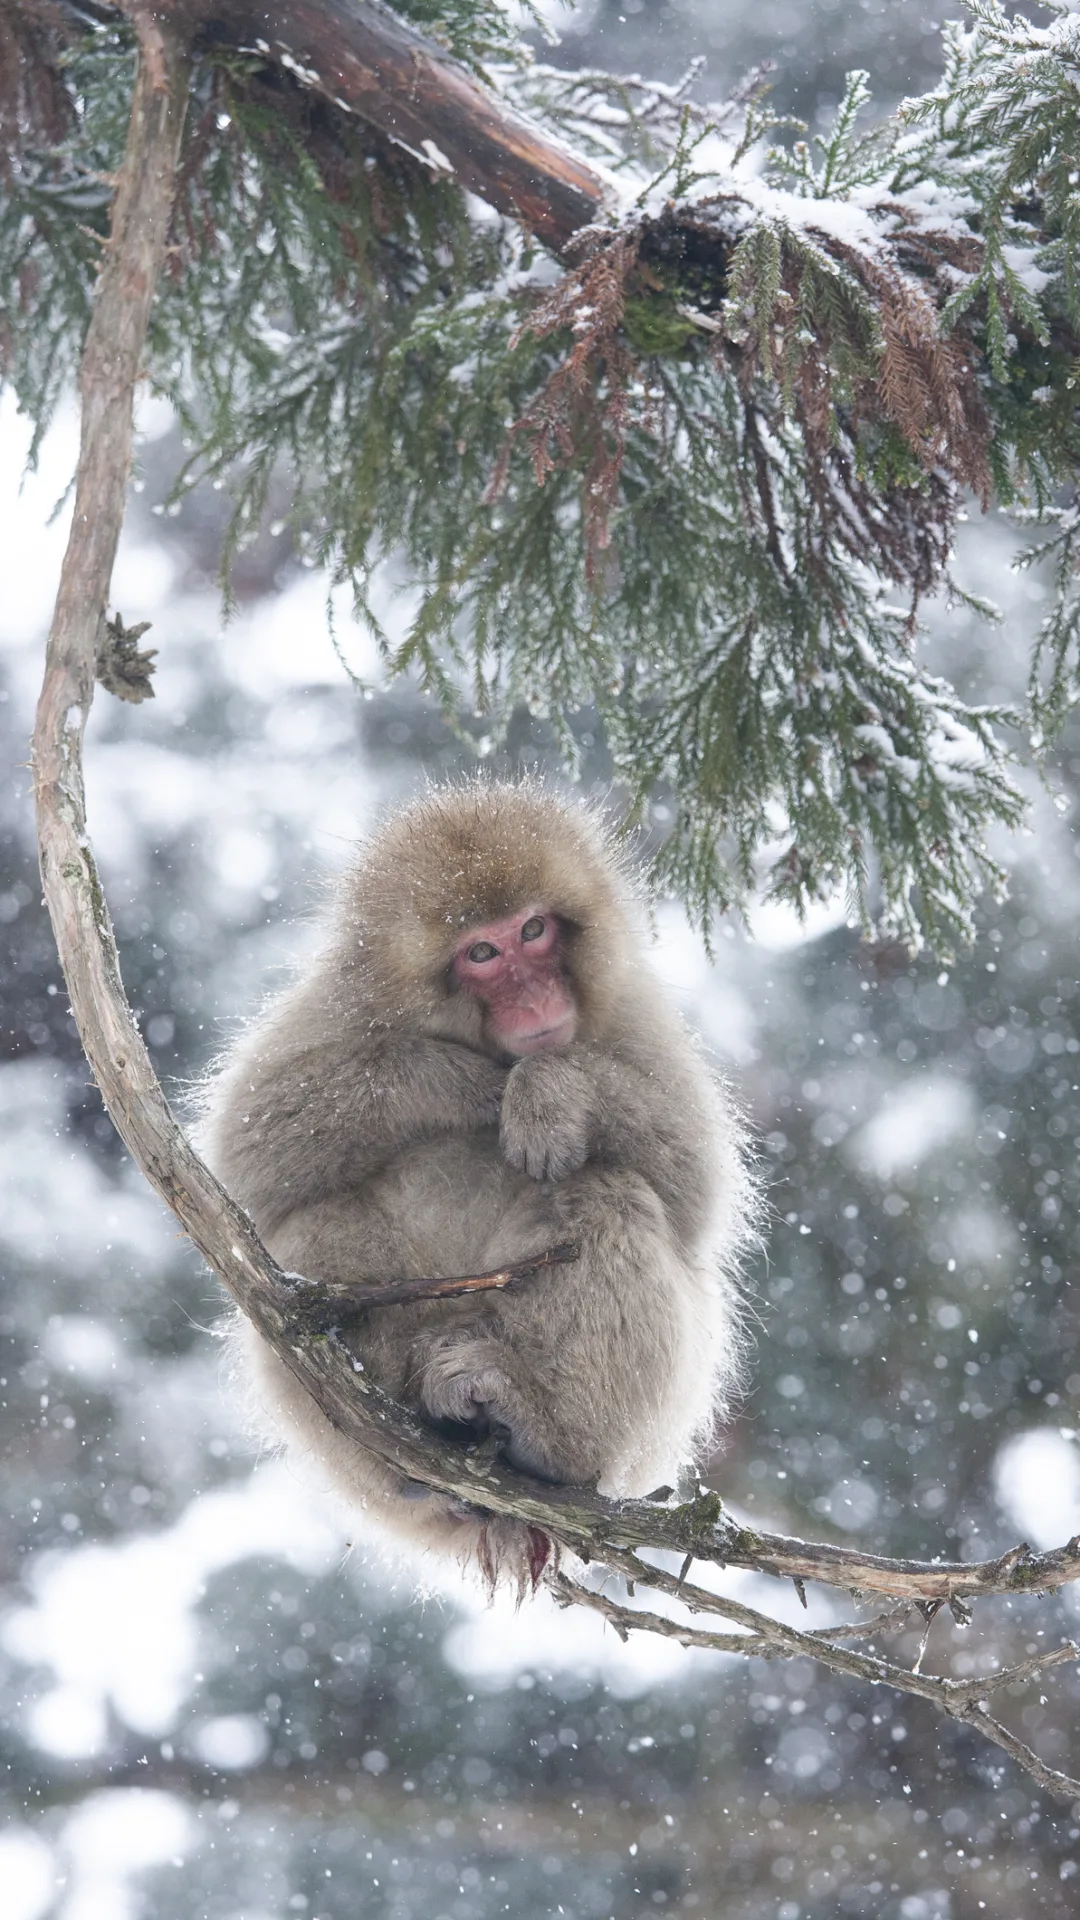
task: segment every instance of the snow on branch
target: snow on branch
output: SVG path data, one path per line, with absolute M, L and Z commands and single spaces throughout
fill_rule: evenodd
M 972 31 L 947 30 L 942 87 L 881 124 L 866 126 L 867 76 L 852 74 L 831 129 L 805 141 L 770 115 L 759 75 L 719 109 L 694 100 L 692 71 L 676 86 L 530 63 L 493 0 L 447 0 L 438 17 L 457 56 L 372 0 L 291 1 L 268 16 L 246 0 L 169 0 L 160 17 L 195 31 L 191 114 L 146 372 L 178 410 L 191 450 L 176 491 L 210 480 L 233 502 L 222 574 L 277 500 L 298 552 L 349 585 L 388 662 L 454 707 L 466 686 L 496 732 L 522 701 L 569 741 L 575 714 L 590 706 L 638 817 L 662 828 L 659 876 L 704 927 L 759 888 L 800 910 L 844 892 L 864 929 L 948 952 L 972 937 L 977 899 L 1004 886 L 996 831 L 1023 818 L 1009 728 L 1040 752 L 1080 690 L 1075 369 L 1080 343 L 1080 98 L 1073 83 L 1080 24 L 1071 13 L 1044 31 L 980 4 Z M 0 158 L 0 282 L 21 289 L 0 345 L 11 384 L 40 434 L 81 349 L 120 142 L 128 53 L 125 12 L 109 0 L 0 1 Z M 1035 516 L 1048 528 L 1057 586 L 1035 645 L 1028 712 L 976 704 L 928 673 L 918 654 L 920 607 L 936 594 L 976 610 L 952 571 L 958 523 L 968 497 Z M 380 632 L 377 587 L 388 567 L 408 573 L 416 611 L 403 637 Z M 66 22 L 71 43 L 60 61 L 43 22 Z M 429 0 L 400 0 L 417 21 Z

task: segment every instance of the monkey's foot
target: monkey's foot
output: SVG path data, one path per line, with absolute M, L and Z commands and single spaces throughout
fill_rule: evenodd
M 551 1464 L 536 1432 L 536 1422 L 524 1396 L 500 1363 L 501 1351 L 491 1339 L 448 1334 L 435 1339 L 424 1349 L 419 1382 L 420 1403 L 431 1418 L 477 1436 L 490 1435 L 500 1441 L 503 1457 L 518 1470 L 553 1479 Z
M 535 1593 L 548 1562 L 558 1565 L 558 1557 L 553 1542 L 542 1530 L 531 1526 L 523 1527 L 489 1522 L 481 1528 L 476 1550 L 477 1562 L 491 1598 L 501 1577 L 507 1570 L 516 1581 L 519 1601 L 529 1593 Z

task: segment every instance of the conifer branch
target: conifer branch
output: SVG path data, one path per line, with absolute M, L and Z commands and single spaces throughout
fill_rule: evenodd
M 1035 647 L 1026 732 L 1039 751 L 1080 690 L 1080 607 L 1074 491 L 1080 460 L 1074 373 L 1080 310 L 1075 17 L 1043 35 L 985 5 L 972 35 L 947 34 L 943 89 L 864 135 L 865 75 L 852 75 L 831 134 L 743 162 L 773 124 L 753 92 L 743 140 L 719 112 L 711 175 L 694 172 L 707 114 L 655 84 L 508 65 L 486 86 L 479 65 L 503 14 L 484 0 L 446 0 L 458 61 L 372 0 L 295 1 L 265 17 L 246 0 L 164 0 L 167 18 L 197 25 L 198 75 L 166 276 L 146 359 L 150 376 L 177 408 L 194 450 L 175 486 L 221 483 L 234 504 L 221 570 L 257 531 L 273 491 L 304 554 L 352 586 L 360 614 L 378 631 L 370 589 L 384 562 L 409 571 L 419 610 L 386 659 L 453 707 L 468 676 L 498 729 L 520 701 L 543 709 L 566 740 L 576 712 L 590 706 L 635 810 L 665 803 L 657 876 L 704 926 L 757 888 L 798 908 L 844 891 L 864 929 L 948 953 L 973 935 L 976 898 L 1005 884 L 992 829 L 1024 817 L 1005 728 L 1026 723 L 1011 707 L 975 705 L 926 671 L 916 648 L 919 603 L 953 584 L 951 557 L 965 491 L 1048 522 L 1057 588 Z M 41 435 L 81 343 L 115 155 L 126 45 L 118 6 L 50 0 L 0 0 L 0 55 L 22 78 L 0 90 L 8 179 L 0 200 L 0 283 L 21 290 L 0 337 L 12 384 Z M 50 60 L 45 20 L 71 25 L 67 63 Z M 535 257 L 534 236 L 570 263 L 558 279 Z M 512 219 L 481 218 L 457 187 L 468 186 Z

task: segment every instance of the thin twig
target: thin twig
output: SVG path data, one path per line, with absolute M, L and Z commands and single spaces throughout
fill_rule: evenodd
M 1080 1781 L 1046 1764 L 1032 1749 L 981 1707 L 972 1706 L 957 1713 L 953 1716 L 962 1720 L 1004 1751 L 1052 1796 L 1066 1802 L 1076 1803 L 1080 1798 Z
M 556 1571 L 546 1577 L 545 1583 L 559 1604 L 564 1606 L 581 1605 L 603 1615 L 614 1628 L 620 1639 L 625 1643 L 631 1630 L 649 1631 L 677 1641 L 686 1648 L 694 1647 L 743 1655 L 757 1653 L 767 1658 L 771 1650 L 758 1636 L 750 1633 L 730 1633 L 686 1627 L 666 1616 L 624 1606 L 601 1591 L 581 1586 L 562 1571 Z
M 420 1277 L 391 1281 L 346 1285 L 297 1278 L 297 1303 L 307 1329 L 348 1324 L 372 1308 L 454 1298 L 482 1292 L 507 1290 L 519 1281 L 561 1265 L 577 1260 L 578 1248 L 566 1242 L 529 1259 L 480 1274 L 442 1277 Z
M 847 1639 L 874 1639 L 881 1635 L 901 1631 L 908 1625 L 912 1611 L 912 1605 L 906 1603 L 896 1608 L 882 1612 L 867 1620 L 835 1623 L 826 1626 L 806 1629 L 809 1637 L 828 1641 Z

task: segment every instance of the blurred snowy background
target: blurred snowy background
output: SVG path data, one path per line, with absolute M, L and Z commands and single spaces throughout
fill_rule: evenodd
M 32 710 L 67 518 L 49 519 L 74 465 L 75 413 L 62 415 L 25 481 L 26 423 L 0 414 L 0 516 L 7 555 L 0 625 L 0 1262 L 0 1704 L 0 1909 L 7 1920 L 485 1920 L 502 1914 L 596 1920 L 677 1912 L 733 1920 L 1009 1920 L 1076 1913 L 1080 1826 L 959 1727 L 801 1664 L 745 1666 L 642 1640 L 625 1648 L 592 1617 L 481 1604 L 450 1577 L 426 1597 L 367 1554 L 281 1462 L 254 1456 L 220 1388 L 219 1291 L 119 1148 L 79 1052 L 39 898 L 26 765 Z M 770 1183 L 773 1229 L 753 1284 L 759 1336 L 751 1386 L 712 1480 L 761 1523 L 898 1553 L 985 1556 L 1023 1537 L 1047 1547 L 1080 1530 L 1077 1204 L 1080 1134 L 1077 801 L 1080 727 L 1056 755 L 1049 793 L 1031 779 L 1033 833 L 1004 847 L 1014 885 L 959 968 L 860 945 L 838 908 L 804 929 L 776 910 L 724 932 L 712 966 L 673 908 L 660 912 L 658 962 L 752 1113 Z M 324 586 L 271 530 L 240 562 L 240 615 L 224 628 L 213 580 L 223 503 L 208 491 L 168 517 L 158 507 L 180 452 L 167 410 L 149 405 L 141 421 L 139 488 L 115 578 L 113 601 L 129 620 L 154 620 L 157 700 L 135 709 L 98 696 L 87 739 L 90 821 L 118 928 L 127 987 L 173 1098 L 311 940 L 322 886 L 379 804 L 464 759 L 459 744 L 406 685 L 359 696 L 327 636 Z M 836 102 L 846 65 L 872 66 L 884 104 L 933 80 L 936 20 L 919 4 L 595 0 L 567 26 L 559 59 L 673 74 L 704 51 L 714 92 L 771 52 L 780 103 L 813 118 Z M 969 526 L 960 571 L 1007 611 L 999 630 L 941 615 L 930 642 L 944 668 L 987 699 L 1020 691 L 1042 586 L 1009 570 L 1012 535 L 1001 522 Z M 1068 1676 L 1002 1707 L 1049 1761 L 1077 1770 L 1079 1688 Z M 1015 1651 L 1078 1620 L 1066 1598 L 984 1613 Z M 367 643 L 339 608 L 338 640 L 351 667 L 378 677 Z M 545 736 L 522 722 L 507 760 L 545 758 Z M 929 1657 L 963 1657 L 964 1635 L 938 1621 Z M 739 1590 L 775 1607 L 793 1598 L 745 1580 Z

